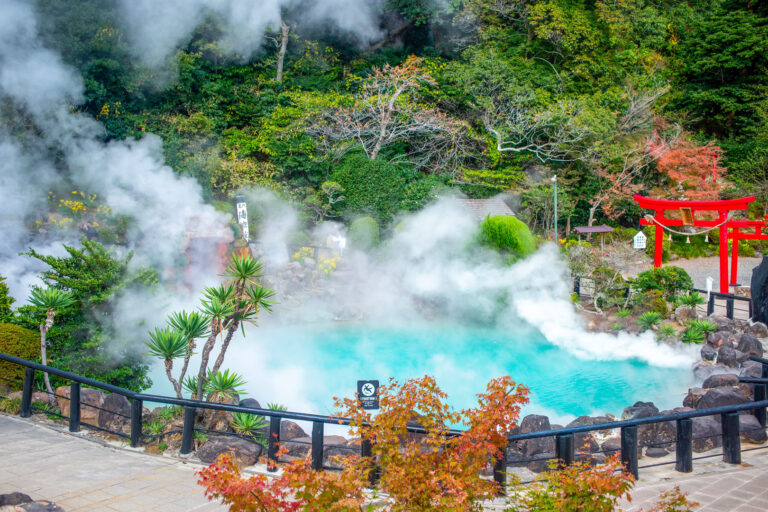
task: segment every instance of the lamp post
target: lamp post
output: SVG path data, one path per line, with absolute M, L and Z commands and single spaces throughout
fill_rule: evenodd
M 551 179 L 554 185 L 554 239 L 555 243 L 559 245 L 558 240 L 558 230 L 557 223 L 558 219 L 557 212 L 557 175 L 554 175 Z

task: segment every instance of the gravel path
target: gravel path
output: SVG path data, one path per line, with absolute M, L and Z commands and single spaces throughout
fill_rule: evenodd
M 705 289 L 707 276 L 714 278 L 714 289 L 717 290 L 719 281 L 719 257 L 705 257 L 707 258 L 683 259 L 670 261 L 669 264 L 681 267 L 686 270 L 694 281 L 695 287 Z M 763 258 L 750 258 L 740 257 L 739 261 L 738 278 L 737 282 L 743 286 L 749 286 L 751 279 L 753 269 L 760 264 Z

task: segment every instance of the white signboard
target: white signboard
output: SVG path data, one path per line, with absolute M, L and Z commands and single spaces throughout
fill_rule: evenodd
M 639 232 L 633 237 L 633 247 L 636 249 L 646 249 L 647 236 L 641 231 L 637 231 Z
M 242 234 L 242 238 L 249 242 L 249 238 L 250 239 L 248 222 L 247 207 L 244 198 L 242 200 L 239 196 L 236 205 L 236 209 L 237 221 L 240 226 Z

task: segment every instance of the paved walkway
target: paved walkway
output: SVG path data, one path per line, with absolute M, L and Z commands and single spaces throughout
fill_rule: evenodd
M 202 466 L 173 459 L 113 447 L 94 440 L 56 430 L 36 422 L 0 414 L 0 494 L 18 491 L 29 495 L 34 499 L 48 499 L 60 505 L 68 512 L 122 511 L 135 512 L 220 512 L 226 510 L 221 504 L 207 502 L 193 472 Z M 735 467 L 722 463 L 717 457 L 694 463 L 695 474 L 681 476 L 663 467 L 641 470 L 641 479 L 634 487 L 632 504 L 624 503 L 622 510 L 629 512 L 650 509 L 662 492 L 678 485 L 691 499 L 700 503 L 702 512 L 755 512 L 768 510 L 768 450 L 744 452 L 744 464 Z M 500 503 L 488 510 L 502 510 L 504 506 Z
M 0 415 L 0 494 L 17 491 L 27 494 L 34 499 L 46 499 L 55 502 L 69 512 L 123 511 L 130 512 L 160 512 L 223 511 L 227 508 L 206 499 L 194 473 L 201 466 L 172 459 L 112 447 L 71 434 L 59 432 L 29 420 Z

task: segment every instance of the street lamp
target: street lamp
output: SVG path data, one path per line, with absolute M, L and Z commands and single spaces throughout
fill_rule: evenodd
M 554 239 L 555 243 L 559 245 L 558 242 L 558 230 L 557 223 L 558 219 L 557 212 L 557 175 L 554 175 L 551 179 L 554 185 Z

